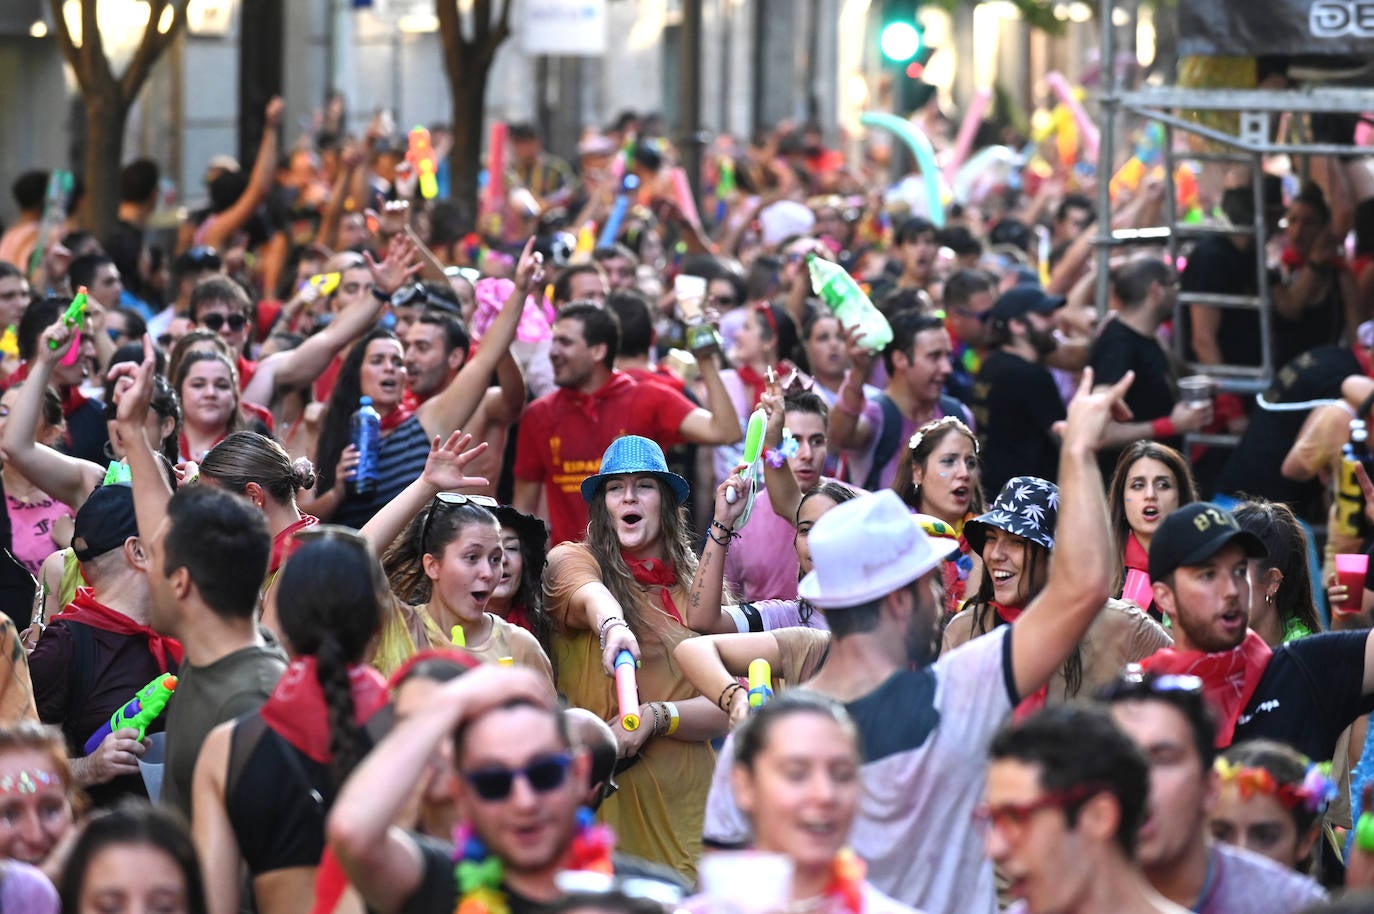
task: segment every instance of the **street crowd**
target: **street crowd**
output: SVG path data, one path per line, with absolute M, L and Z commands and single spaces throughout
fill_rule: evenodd
M 1353 161 L 1319 160 L 1253 190 L 1249 172 L 1203 171 L 1189 193 L 1201 227 L 1178 257 L 1144 244 L 1112 251 L 1108 301 L 1095 300 L 1097 229 L 1153 226 L 1172 209 L 1156 167 L 1129 181 L 1096 174 L 1072 137 L 980 124 L 962 150 L 936 108 L 920 121 L 954 180 L 908 175 L 890 136 L 832 139 L 818 125 L 785 123 L 748 139 L 718 138 L 690 182 L 657 117 L 630 113 L 581 137 L 574 164 L 548 153 L 531 124 L 493 130 L 479 209 L 449 199 L 445 132 L 406 139 L 381 118 L 349 137 L 336 98 L 301 138 L 285 136 L 276 99 L 254 162 L 215 157 L 204 174 L 206 206 L 159 231 L 160 168 L 146 159 L 123 167 L 117 225 L 102 238 L 80 226 L 81 182 L 33 171 L 13 181 L 18 218 L 0 234 L 0 433 L 5 612 L 0 639 L 0 912 L 625 912 L 1238 912 L 1374 911 L 1374 833 L 1365 731 L 1374 702 L 1373 578 L 1366 579 L 1374 512 L 1367 430 L 1374 399 L 1374 215 Z M 1226 388 L 1227 368 L 1261 365 L 1268 345 L 1274 383 L 1258 399 Z M 1179 295 L 1252 296 L 1267 268 L 1271 308 L 1218 308 Z M 1112 179 L 1112 211 L 1097 211 L 1097 182 Z

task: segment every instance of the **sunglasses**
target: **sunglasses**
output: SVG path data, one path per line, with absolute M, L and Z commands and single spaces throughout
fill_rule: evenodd
M 1194 675 L 1180 674 L 1164 674 L 1156 675 L 1148 673 L 1138 664 L 1133 663 L 1126 666 L 1118 678 L 1103 689 L 1100 696 L 1103 700 L 1112 701 L 1154 695 L 1165 695 L 1179 693 L 1190 695 L 1202 695 L 1204 687 L 1202 679 Z
M 533 791 L 544 794 L 560 787 L 565 781 L 572 758 L 567 752 L 533 761 L 525 767 L 516 769 L 494 766 L 464 773 L 463 777 L 481 800 L 489 802 L 503 801 L 510 797 L 516 777 L 524 779 Z
M 471 504 L 490 509 L 498 508 L 500 503 L 497 499 L 488 496 L 474 495 L 452 492 L 441 492 L 436 494 L 429 507 L 420 535 L 420 555 L 428 554 L 428 537 L 432 521 L 437 511 L 441 506 L 456 507 L 467 504 Z
M 980 804 L 973 813 L 975 824 L 985 830 L 995 830 L 1012 843 L 1017 843 L 1024 837 L 1032 819 L 1039 812 L 1052 809 L 1068 812 L 1107 788 L 1098 784 L 1084 784 L 1060 791 L 1050 792 L 1033 801 L 1020 804 Z
M 192 247 L 186 251 L 185 256 L 187 262 L 195 269 L 221 269 L 222 261 L 215 248 L 202 245 Z
M 213 332 L 218 332 L 227 324 L 232 333 L 240 331 L 247 325 L 247 318 L 241 313 L 232 313 L 226 316 L 218 313 L 205 314 L 200 319 L 200 323 Z
M 737 304 L 738 300 L 735 296 L 708 295 L 707 301 L 712 305 L 719 307 L 732 307 Z
M 391 296 L 390 302 L 393 307 L 405 307 L 415 305 L 424 305 L 429 303 L 430 297 L 422 283 L 415 283 L 399 290 Z

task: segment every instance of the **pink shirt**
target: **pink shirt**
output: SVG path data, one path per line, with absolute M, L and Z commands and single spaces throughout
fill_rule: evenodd
M 7 506 L 12 529 L 12 553 L 31 574 L 37 576 L 45 559 L 58 548 L 52 537 L 53 524 L 61 517 L 72 517 L 73 513 L 68 505 L 46 496 L 43 501 L 25 504 L 13 496 L 7 495 Z

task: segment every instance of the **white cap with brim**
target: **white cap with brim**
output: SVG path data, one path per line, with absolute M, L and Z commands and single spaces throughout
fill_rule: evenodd
M 885 490 L 877 493 L 866 494 L 839 505 L 822 515 L 812 528 L 808 540 L 814 568 L 798 585 L 799 595 L 813 605 L 828 610 L 859 606 L 879 599 L 921 578 L 941 562 L 950 549 L 925 533 L 895 491 Z

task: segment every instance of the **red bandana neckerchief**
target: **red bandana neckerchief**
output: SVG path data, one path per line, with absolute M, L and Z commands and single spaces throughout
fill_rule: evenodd
M 301 541 L 294 535 L 300 531 L 314 526 L 319 523 L 319 518 L 306 514 L 275 535 L 273 539 L 270 564 L 268 574 L 272 575 L 278 571 L 283 563 L 299 548 Z
M 79 587 L 72 600 L 57 618 L 70 622 L 75 622 L 119 635 L 140 636 L 147 639 L 149 649 L 161 673 L 170 672 L 169 660 L 179 665 L 182 661 L 183 653 L 181 645 L 175 639 L 160 634 L 149 627 L 136 622 L 128 616 L 97 601 L 91 587 Z
M 568 408 L 580 413 L 593 423 L 599 423 L 601 419 L 600 413 L 603 402 L 613 396 L 622 393 L 624 389 L 637 383 L 627 374 L 619 370 L 612 372 L 610 379 L 600 387 L 589 393 L 571 388 L 560 388 L 558 394 Z
M 261 711 L 264 722 L 290 744 L 317 763 L 328 764 L 331 758 L 328 709 L 323 690 L 318 680 L 316 657 L 306 656 L 292 662 L 282 676 Z M 386 680 L 373 668 L 363 664 L 347 668 L 356 724 L 361 726 L 387 701 Z
M 404 397 L 395 409 L 380 418 L 380 431 L 385 434 L 393 431 L 413 415 L 413 410 L 405 401 Z
M 1124 549 L 1123 564 L 1126 568 L 1133 569 L 1148 573 L 1148 554 L 1146 550 L 1137 538 L 1134 532 L 1129 532 Z
M 1019 722 L 1043 708 L 1048 696 L 1048 683 L 1029 695 L 1024 697 L 1014 710 L 1014 721 Z M 1024 613 L 1024 608 L 1018 607 L 1005 606 L 994 601 L 989 601 L 997 616 L 1000 624 L 1012 624 Z
M 181 460 L 198 462 L 202 461 L 209 452 L 219 443 L 227 437 L 227 430 L 221 433 L 210 446 L 198 455 L 192 453 L 187 436 L 184 430 L 178 433 L 178 447 Z
M 1142 661 L 1141 666 L 1150 673 L 1159 674 L 1192 675 L 1200 678 L 1204 685 L 1204 694 L 1218 713 L 1217 748 L 1224 749 L 1231 744 L 1238 719 L 1253 695 L 1272 656 L 1272 651 L 1259 635 L 1250 629 L 1241 644 L 1230 650 L 1216 653 L 1163 649 Z
M 681 624 L 682 620 L 671 594 L 671 588 L 677 584 L 677 580 L 674 567 L 671 562 L 659 559 L 641 560 L 634 558 L 622 550 L 621 555 L 636 582 L 647 587 L 660 587 L 663 610 Z

